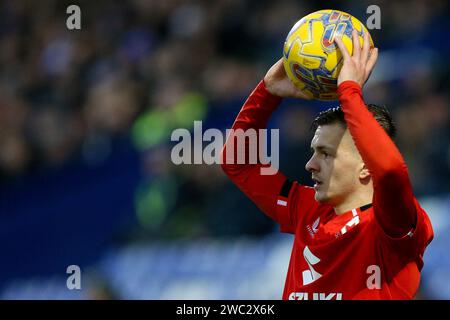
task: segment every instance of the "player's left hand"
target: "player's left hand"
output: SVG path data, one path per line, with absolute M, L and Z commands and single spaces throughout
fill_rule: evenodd
M 374 67 L 378 57 L 378 48 L 370 48 L 370 41 L 368 31 L 364 35 L 363 47 L 361 48 L 358 37 L 357 31 L 354 29 L 352 33 L 353 47 L 353 54 L 351 55 L 343 43 L 341 37 L 335 37 L 334 41 L 335 41 L 343 56 L 343 65 L 337 80 L 338 85 L 345 81 L 350 80 L 357 82 L 362 87 L 368 79 Z

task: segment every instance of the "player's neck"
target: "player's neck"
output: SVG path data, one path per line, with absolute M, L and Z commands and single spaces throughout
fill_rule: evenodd
M 357 208 L 359 208 L 368 204 L 372 203 L 373 195 L 373 189 L 371 190 L 361 190 L 361 192 L 352 194 L 346 201 L 344 201 L 338 205 L 334 206 L 334 208 L 336 215 L 340 215 Z

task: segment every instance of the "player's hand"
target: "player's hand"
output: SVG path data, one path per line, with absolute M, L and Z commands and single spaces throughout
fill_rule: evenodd
M 370 41 L 368 31 L 364 35 L 363 47 L 361 48 L 356 30 L 353 30 L 352 34 L 353 44 L 353 55 L 351 55 L 343 43 L 341 37 L 336 37 L 334 40 L 342 53 L 343 59 L 343 65 L 340 71 L 337 83 L 338 85 L 347 80 L 351 80 L 357 82 L 362 87 L 368 79 L 374 67 L 378 57 L 378 48 L 370 48 Z
M 283 64 L 283 59 L 281 58 L 271 67 L 267 73 L 264 78 L 264 82 L 267 89 L 270 93 L 276 96 L 283 97 L 290 97 L 310 100 L 309 96 L 294 85 L 288 77 L 285 71 Z

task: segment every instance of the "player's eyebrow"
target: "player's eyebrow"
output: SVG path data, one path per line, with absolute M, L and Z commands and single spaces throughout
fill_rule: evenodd
M 310 148 L 311 152 L 314 152 L 315 149 L 319 151 L 334 151 L 334 148 L 330 147 L 332 146 L 322 145 L 318 145 L 314 146 L 312 144 Z

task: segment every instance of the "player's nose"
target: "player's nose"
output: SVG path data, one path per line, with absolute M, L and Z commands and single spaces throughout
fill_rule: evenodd
M 314 156 L 313 155 L 307 163 L 306 162 L 305 169 L 309 172 L 318 172 L 320 168 L 319 165 Z

